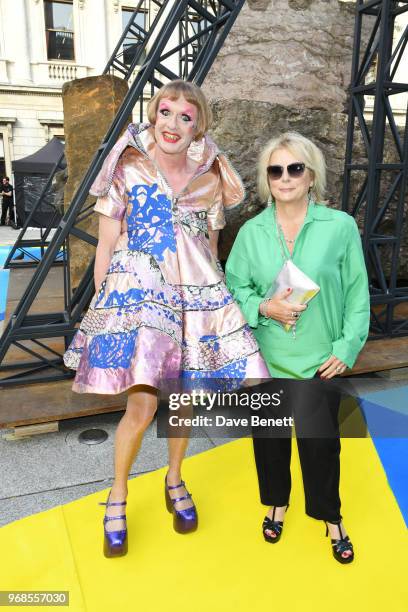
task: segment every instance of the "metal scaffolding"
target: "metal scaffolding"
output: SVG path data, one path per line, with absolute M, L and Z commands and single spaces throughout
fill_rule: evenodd
M 152 46 L 160 30 L 160 26 L 172 3 L 159 0 L 139 0 L 111 56 L 104 69 L 103 74 L 112 74 L 120 77 L 129 82 L 145 63 L 148 51 Z M 179 21 L 178 32 L 180 45 L 178 51 L 179 75 L 167 74 L 167 79 L 178 78 L 188 79 L 199 53 L 204 46 L 212 30 L 211 24 L 216 17 L 223 18 L 224 7 L 222 3 L 212 0 L 202 0 L 193 3 L 194 8 L 188 3 Z M 11 268 L 36 267 L 40 262 L 46 249 L 50 243 L 52 231 L 59 216 L 58 210 L 50 217 L 46 227 L 40 227 L 40 237 L 35 239 L 26 237 L 27 232 L 48 193 L 57 172 L 65 166 L 65 159 L 62 155 L 48 178 L 47 183 L 25 222 L 4 264 L 5 269 Z M 144 117 L 144 102 L 151 98 L 158 87 L 162 84 L 160 74 L 166 77 L 166 67 L 158 65 L 154 78 L 148 81 L 135 104 L 141 122 Z M 29 247 L 38 247 L 40 251 L 38 257 Z M 17 255 L 25 255 L 27 259 L 23 262 L 16 258 Z M 143 27 L 139 24 L 141 14 L 145 17 Z M 60 257 L 55 260 L 54 265 L 59 265 L 63 262 Z M 172 52 L 164 61 L 177 53 Z M 198 5 L 202 12 L 197 12 Z M 132 40 L 132 44 L 125 43 Z
M 216 2 L 200 2 L 196 0 L 165 0 L 152 2 L 158 10 L 148 30 L 135 26 L 134 19 L 130 21 L 103 73 L 119 71 L 128 81 L 136 68 L 137 73 L 125 98 L 110 128 L 105 136 L 80 184 L 45 253 L 6 328 L 0 342 L 0 388 L 19 384 L 42 383 L 71 378 L 74 374 L 63 366 L 63 355 L 94 292 L 92 260 L 77 287 L 72 290 L 71 283 L 68 248 L 63 250 L 64 306 L 63 311 L 51 313 L 29 313 L 57 255 L 71 235 L 96 247 L 97 239 L 79 227 L 79 223 L 93 213 L 93 205 L 84 206 L 89 190 L 110 150 L 120 135 L 135 105 L 139 103 L 141 119 L 143 115 L 143 101 L 148 90 L 151 95 L 166 82 L 182 77 L 201 85 L 242 7 L 245 0 L 220 0 Z M 179 57 L 179 53 L 194 44 L 198 44 L 198 51 L 189 63 L 188 74 L 177 74 L 170 69 L 167 60 Z M 202 21 L 203 26 L 172 47 L 172 40 L 178 40 L 178 32 L 187 12 L 197 21 Z M 133 36 L 138 38 L 132 61 L 129 67 L 121 55 L 123 42 L 129 29 L 134 27 Z M 9 352 L 18 349 L 26 359 L 17 362 L 7 359 Z M 140 2 L 134 13 L 145 7 L 146 2 Z M 58 345 L 58 339 L 63 348 Z
M 146 54 L 146 46 L 151 43 L 150 36 L 150 28 L 153 32 L 162 17 L 165 9 L 165 3 L 155 0 L 140 0 L 124 30 L 102 74 L 112 74 L 120 77 L 127 81 L 134 75 Z M 66 166 L 64 154 L 60 156 L 50 174 L 46 184 L 25 222 L 4 264 L 5 269 L 13 268 L 36 267 L 42 260 L 45 250 L 49 245 L 56 220 L 60 216 L 56 210 L 49 220 L 46 227 L 40 227 L 40 237 L 35 239 L 26 237 L 27 231 L 36 218 L 37 212 L 41 210 L 42 204 L 50 189 L 56 174 Z M 152 27 L 142 28 L 138 22 L 141 13 L 146 14 L 151 22 Z M 29 247 L 37 247 L 41 250 L 37 257 Z M 59 265 L 63 262 L 60 257 L 55 260 L 54 265 Z M 132 39 L 133 43 L 130 48 L 125 44 L 128 39 Z M 26 255 L 26 260 L 22 262 L 17 256 Z M 131 61 L 127 62 L 126 52 L 131 57 Z M 154 89 L 152 86 L 149 98 L 152 94 Z M 146 91 L 140 97 L 142 101 Z M 143 114 L 143 102 L 140 106 Z M 150 18 L 154 13 L 155 19 Z
M 204 45 L 209 34 L 203 33 L 210 23 L 207 19 L 198 14 L 187 5 L 183 18 L 179 24 L 179 39 L 183 46 L 179 52 L 179 73 L 183 79 L 187 78 L 196 58 Z M 212 11 L 212 14 L 216 15 L 220 12 L 222 7 L 216 1 L 210 0 L 202 0 L 200 4 L 205 11 Z
M 356 15 L 345 164 L 342 208 L 358 218 L 363 228 L 362 240 L 370 281 L 371 307 L 371 338 L 408 335 L 408 316 L 396 313 L 397 306 L 408 301 L 408 286 L 397 279 L 403 235 L 407 228 L 408 138 L 407 108 L 404 116 L 396 119 L 390 98 L 396 94 L 408 92 L 407 70 L 403 75 L 401 68 L 403 61 L 407 62 L 408 25 L 398 33 L 396 19 L 408 10 L 408 0 L 357 0 Z M 367 118 L 367 101 L 373 98 L 373 113 L 371 122 Z

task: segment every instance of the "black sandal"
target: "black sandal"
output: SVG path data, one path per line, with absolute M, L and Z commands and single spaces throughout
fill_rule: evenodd
M 330 521 L 332 524 L 336 524 L 338 527 L 340 538 L 338 539 L 331 539 L 333 554 L 334 558 L 340 563 L 344 564 L 351 563 L 354 559 L 354 555 L 353 546 L 348 536 L 343 537 L 340 526 L 341 521 L 333 523 Z M 347 551 L 351 551 L 352 554 L 346 557 L 343 557 L 342 554 Z M 329 529 L 326 521 L 325 520 L 326 528 L 326 538 L 329 533 Z
M 283 525 L 283 521 L 274 521 L 276 506 L 274 506 L 272 517 L 272 520 L 266 515 L 264 519 L 262 525 L 262 530 L 265 541 L 269 543 L 277 543 L 282 535 Z M 272 531 L 275 535 L 274 537 L 266 533 L 266 531 Z M 287 504 L 285 514 L 287 510 L 290 504 Z

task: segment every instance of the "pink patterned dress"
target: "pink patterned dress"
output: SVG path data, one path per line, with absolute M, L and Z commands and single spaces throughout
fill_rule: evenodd
M 250 378 L 268 378 L 269 374 L 254 338 L 240 310 L 226 287 L 221 266 L 210 251 L 208 229 L 217 230 L 225 226 L 224 209 L 238 205 L 244 197 L 242 181 L 208 135 L 199 143 L 192 143 L 188 154 L 199 163 L 196 174 L 184 190 L 175 196 L 150 157 L 155 144 L 153 129 L 149 124 L 131 124 L 109 154 L 90 192 L 99 197 L 94 210 L 122 222 L 122 229 L 105 279 L 90 306 L 64 357 L 65 366 L 77 370 L 73 390 L 77 392 L 116 394 L 140 383 L 160 389 L 165 379 L 229 378 L 241 381 Z

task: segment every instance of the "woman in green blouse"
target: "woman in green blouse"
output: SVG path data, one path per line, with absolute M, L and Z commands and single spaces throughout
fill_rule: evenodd
M 263 212 L 246 222 L 239 232 L 228 259 L 226 270 L 227 284 L 253 330 L 272 376 L 277 378 L 310 379 L 317 376 L 323 379 L 329 379 L 352 367 L 367 338 L 369 323 L 369 298 L 367 276 L 358 228 L 353 218 L 346 213 L 325 207 L 323 199 L 325 187 L 325 163 L 321 151 L 308 139 L 294 132 L 288 132 L 270 141 L 261 152 L 258 168 L 258 190 L 263 201 L 268 200 L 269 205 Z M 354 557 L 353 548 L 341 521 L 339 490 L 340 462 L 340 442 L 336 424 L 336 436 L 328 438 L 297 438 L 304 485 L 307 515 L 325 521 L 332 538 L 333 554 L 340 563 L 350 563 Z M 280 539 L 285 511 L 289 503 L 291 438 L 254 438 L 254 448 L 262 503 L 271 507 L 263 523 L 263 533 L 266 541 L 275 543 Z M 307 305 L 291 304 L 286 300 L 292 291 L 291 286 L 269 300 L 264 298 L 287 258 L 291 259 L 296 266 L 320 287 L 319 293 Z M 318 403 L 324 414 L 331 413 L 337 423 L 340 395 L 319 390 Z M 296 393 L 295 411 L 306 412 L 317 407 L 305 380 L 302 393 Z M 283 328 L 288 324 L 292 326 L 289 332 Z

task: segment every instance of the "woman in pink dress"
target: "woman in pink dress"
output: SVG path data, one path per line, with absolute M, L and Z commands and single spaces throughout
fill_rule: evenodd
M 245 195 L 239 176 L 206 132 L 210 122 L 210 111 L 203 93 L 191 82 L 173 81 L 159 90 L 148 106 L 149 124 L 131 124 L 109 154 L 90 192 L 98 198 L 95 208 L 100 214 L 98 243 L 95 265 L 95 296 L 65 356 L 65 365 L 77 370 L 73 388 L 77 393 L 128 393 L 127 409 L 118 426 L 115 441 L 115 479 L 108 498 L 104 526 L 104 552 L 106 556 L 119 556 L 127 553 L 127 534 L 124 509 L 126 503 L 128 475 L 141 443 L 142 438 L 157 409 L 157 393 L 167 379 L 233 378 L 237 380 L 268 377 L 268 372 L 251 331 L 225 285 L 223 272 L 217 257 L 218 232 L 225 226 L 224 209 L 239 205 Z M 166 507 L 173 513 L 175 531 L 185 533 L 197 529 L 197 511 L 181 477 L 181 465 L 188 442 L 187 438 L 169 438 L 169 467 L 165 482 Z

